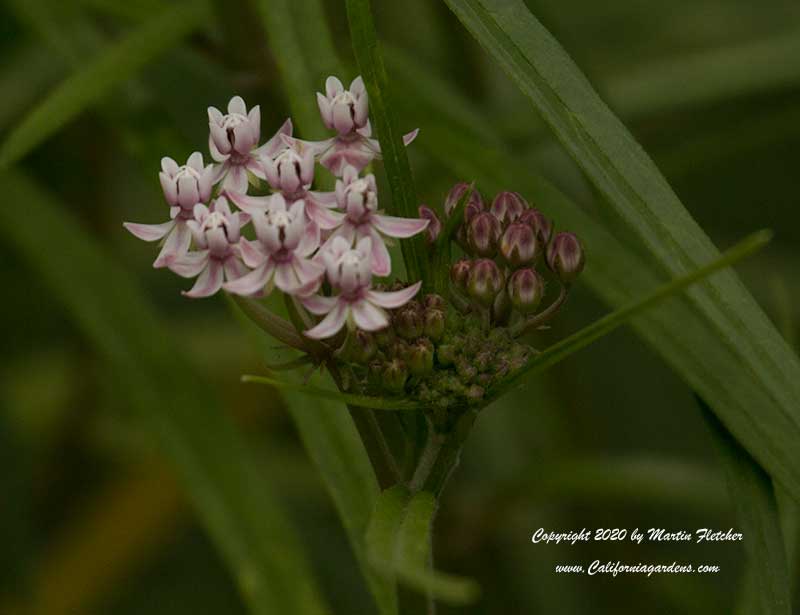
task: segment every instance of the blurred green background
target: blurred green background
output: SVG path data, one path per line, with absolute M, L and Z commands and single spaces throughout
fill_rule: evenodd
M 539 527 L 559 530 L 602 527 L 729 528 L 736 524 L 709 434 L 688 387 L 642 342 L 627 330 L 615 333 L 560 365 L 482 414 L 442 503 L 434 543 L 438 568 L 474 577 L 484 589 L 480 603 L 460 612 L 577 614 L 626 613 L 731 613 L 739 588 L 744 556 L 741 544 L 533 546 L 529 535 Z M 133 414 L 113 364 L 103 360 L 17 248 L 1 244 L 3 358 L 0 382 L 0 614 L 135 613 L 245 613 L 233 583 L 147 429 Z M 560 41 L 659 166 L 693 215 L 721 248 L 758 227 L 778 231 L 770 248 L 738 268 L 747 286 L 793 345 L 800 300 L 798 186 L 800 135 L 800 4 L 792 0 L 614 0 L 529 0 L 528 5 Z M 163 54 L 25 158 L 20 167 L 144 288 L 186 354 L 191 354 L 256 453 L 259 473 L 291 515 L 325 594 L 338 613 L 370 613 L 370 602 L 340 523 L 277 393 L 239 384 L 240 373 L 259 371 L 262 360 L 221 298 L 192 302 L 179 296 L 186 281 L 150 267 L 155 251 L 124 232 L 121 221 L 159 222 L 166 214 L 156 175 L 162 154 L 181 160 L 196 149 L 206 152 L 206 106 L 222 107 L 234 93 L 261 107 L 265 137 L 290 113 L 264 33 L 248 0 L 217 1 L 205 26 Z M 517 89 L 491 63 L 442 3 L 431 0 L 373 1 L 392 74 L 404 75 L 394 89 L 402 127 L 422 129 L 410 155 L 421 199 L 437 205 L 459 176 L 425 144 L 438 127 L 417 100 L 428 79 L 441 80 L 482 113 L 484 123 L 474 128 L 501 141 L 524 165 L 548 177 L 595 216 L 604 217 L 589 186 L 554 142 Z M 157 0 L 6 0 L 0 9 L 0 130 L 4 135 L 59 82 L 165 4 Z M 609 578 L 555 575 L 554 565 L 596 560 L 720 564 L 720 575 Z M 564 315 L 535 342 L 543 348 L 608 310 L 580 284 Z M 325 3 L 343 61 L 353 66 L 343 5 L 332 0 Z M 27 203 L 6 199 L 0 204 L 24 221 Z

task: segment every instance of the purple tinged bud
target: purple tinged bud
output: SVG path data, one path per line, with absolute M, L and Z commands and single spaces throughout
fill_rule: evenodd
M 491 307 L 498 293 L 503 289 L 504 281 L 504 277 L 502 272 L 496 263 L 492 259 L 484 258 L 474 262 L 469 275 L 467 286 L 468 294 L 475 300 L 486 307 Z
M 445 329 L 445 315 L 443 311 L 437 308 L 429 308 L 424 311 L 423 326 L 423 331 L 426 336 L 435 341 L 439 341 L 444 333 Z
M 444 207 L 446 217 L 449 217 L 467 190 L 471 188 L 473 184 L 461 182 L 454 185 L 446 197 Z M 465 207 L 465 220 L 468 221 L 476 214 L 484 210 L 485 208 L 482 198 L 477 190 L 473 188 L 471 196 Z
M 495 255 L 502 228 L 498 220 L 490 212 L 481 212 L 474 217 L 470 222 L 467 231 L 467 242 L 472 251 L 478 256 L 487 257 L 491 257 Z
M 377 352 L 377 345 L 372 334 L 359 328 L 354 331 L 349 333 L 340 351 L 340 355 L 346 360 L 358 364 L 367 365 Z
M 497 194 L 491 204 L 489 210 L 504 226 L 516 220 L 530 206 L 527 202 L 519 193 L 505 191 Z
M 409 349 L 407 361 L 409 370 L 411 374 L 419 376 L 425 375 L 433 371 L 434 345 L 426 338 L 421 338 L 411 345 Z
M 546 245 L 550 240 L 552 233 L 552 223 L 538 209 L 532 208 L 524 211 L 516 221 L 528 224 L 534 231 L 541 245 Z
M 450 274 L 452 282 L 456 288 L 465 293 L 467 292 L 467 284 L 469 276 L 473 263 L 471 260 L 463 258 L 460 259 L 452 265 Z
M 428 294 L 424 296 L 422 305 L 426 309 L 436 309 L 444 311 L 446 308 L 446 303 L 443 297 L 437 294 Z
M 506 263 L 513 268 L 531 264 L 538 258 L 540 250 L 540 244 L 536 237 L 534 230 L 527 224 L 520 222 L 515 222 L 508 225 L 501 238 L 499 246 L 499 251 L 501 256 Z
M 575 234 L 568 232 L 563 232 L 555 235 L 547 250 L 546 259 L 548 267 L 553 271 L 564 284 L 569 284 L 576 279 L 583 269 L 585 261 L 585 256 L 581 243 Z
M 387 363 L 383 371 L 382 383 L 385 388 L 391 392 L 398 393 L 403 391 L 408 375 L 408 370 L 404 361 L 396 358 Z
M 536 310 L 542 299 L 544 292 L 544 285 L 542 280 L 538 273 L 532 268 L 524 268 L 516 271 L 510 276 L 507 287 L 507 292 L 513 307 L 524 314 L 530 313 Z
M 420 205 L 418 209 L 420 219 L 430 220 L 426 230 L 426 238 L 429 243 L 433 243 L 437 240 L 442 229 L 442 226 L 441 222 L 433 209 L 425 205 Z
M 421 308 L 417 302 L 411 302 L 400 309 L 394 314 L 393 321 L 395 332 L 401 337 L 407 340 L 412 340 L 421 336 L 423 332 L 423 317 Z

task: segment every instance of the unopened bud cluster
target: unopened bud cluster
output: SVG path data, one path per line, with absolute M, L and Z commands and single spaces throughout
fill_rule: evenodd
M 455 184 L 445 199 L 445 216 L 456 215 L 456 208 L 471 188 L 471 193 L 463 208 L 463 221 L 459 226 L 454 237 L 466 256 L 452 264 L 450 274 L 453 287 L 473 303 L 490 310 L 493 321 L 498 324 L 506 324 L 514 310 L 523 315 L 531 314 L 538 308 L 544 295 L 546 277 L 553 277 L 565 285 L 571 284 L 583 270 L 584 254 L 580 240 L 572 233 L 564 232 L 555 233 L 553 223 L 516 192 L 500 192 L 487 204 L 478 192 L 465 183 Z
M 339 358 L 349 361 L 362 389 L 373 395 L 406 395 L 424 402 L 431 410 L 469 407 L 483 401 L 491 385 L 503 379 L 523 366 L 529 357 L 530 349 L 514 340 L 507 329 L 499 328 L 486 335 L 481 331 L 480 320 L 476 315 L 463 315 L 451 308 L 440 295 L 429 294 L 391 311 L 389 327 L 373 333 L 358 331 L 349 333 L 338 353 Z

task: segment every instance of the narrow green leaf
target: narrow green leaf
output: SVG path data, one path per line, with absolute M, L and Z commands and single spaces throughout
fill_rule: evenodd
M 392 195 L 391 212 L 400 216 L 414 218 L 418 217 L 418 203 L 413 177 L 402 136 L 392 104 L 388 77 L 381 53 L 371 11 L 370 0 L 346 0 L 347 13 L 354 52 L 369 95 L 371 120 L 380 142 L 383 161 Z M 424 258 L 425 250 L 424 236 L 418 236 L 402 241 L 402 251 L 409 280 L 422 280 L 426 288 L 432 283 L 428 261 Z
M 543 371 L 626 323 L 639 314 L 689 287 L 694 284 L 752 254 L 766 245 L 772 237 L 771 231 L 759 231 L 745 239 L 724 253 L 719 258 L 689 274 L 678 278 L 658 288 L 650 294 L 611 313 L 534 356 L 519 373 L 490 392 L 490 397 L 495 398 L 511 388 L 524 382 L 531 374 Z
M 770 615 L 792 615 L 788 567 L 775 492 L 771 478 L 715 417 L 708 406 L 698 397 L 698 401 L 703 411 L 724 466 L 731 500 L 734 506 L 748 559 L 748 572 L 751 576 L 750 592 L 745 592 L 745 598 L 750 604 L 742 612 Z
M 185 0 L 168 7 L 91 61 L 63 82 L 21 121 L 0 146 L 0 168 L 7 166 L 25 156 L 79 114 L 97 102 L 115 87 L 127 81 L 141 69 L 202 25 L 208 14 L 206 1 L 202 0 Z
M 431 570 L 430 562 L 432 525 L 436 510 L 436 501 L 433 495 L 423 491 L 412 495 L 404 486 L 397 486 L 383 492 L 379 498 L 367 532 L 367 546 L 370 560 L 389 580 L 397 579 L 412 588 L 448 603 L 458 605 L 474 602 L 480 590 L 474 581 Z
M 643 151 L 592 90 L 585 78 L 553 39 L 518 0 L 446 0 L 460 19 L 529 97 L 612 210 L 623 220 L 635 241 L 622 244 L 591 222 L 549 185 L 528 180 L 530 170 L 492 147 L 476 162 L 474 152 L 461 150 L 461 161 L 474 169 L 473 179 L 484 175 L 483 168 L 492 168 L 506 185 L 527 186 L 528 195 L 561 222 L 567 222 L 588 239 L 590 260 L 586 275 L 597 292 L 614 304 L 624 303 L 664 278 L 682 274 L 716 257 L 718 252 L 690 216 Z M 800 499 L 800 460 L 795 453 L 800 436 L 800 362 L 733 272 L 726 272 L 690 290 L 684 298 L 665 309 L 649 313 L 636 323 L 637 329 L 710 404 L 719 417 L 760 463 Z
M 86 235 L 53 199 L 22 175 L 9 171 L 0 175 L 0 185 L 9 201 L 24 204 L 25 215 L 20 217 L 15 207 L 0 208 L 0 235 L 30 264 L 32 271 L 46 283 L 82 331 L 117 371 L 125 387 L 119 393 L 127 399 L 175 467 L 200 517 L 220 551 L 253 614 L 293 613 L 315 615 L 326 612 L 293 527 L 280 509 L 245 442 L 208 387 L 207 379 L 195 370 L 192 361 L 173 340 L 169 332 L 126 271 L 90 237 Z
M 343 403 L 358 407 L 382 410 L 415 410 L 423 408 L 419 403 L 401 399 L 393 399 L 345 393 L 333 390 L 324 389 L 301 383 L 282 381 L 265 376 L 243 375 L 242 382 L 251 383 L 267 384 L 283 390 L 295 391 L 309 396 Z

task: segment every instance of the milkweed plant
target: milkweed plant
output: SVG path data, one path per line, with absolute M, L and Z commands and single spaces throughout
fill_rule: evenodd
M 335 136 L 319 142 L 295 138 L 291 118 L 262 144 L 259 105 L 248 110 L 242 97 L 232 97 L 225 112 L 208 107 L 210 164 L 196 151 L 181 165 L 170 157 L 162 158 L 159 179 L 169 211 L 169 220 L 159 224 L 124 223 L 125 228 L 139 239 L 162 244 L 153 266 L 196 281 L 183 295 L 199 299 L 223 292 L 253 301 L 276 292 L 285 295 L 294 325 L 273 313 L 265 328 L 305 356 L 290 365 L 326 366 L 343 391 L 414 408 L 426 417 L 429 444 L 403 473 L 392 459 L 393 480 L 410 482 L 416 490 L 425 485 L 435 461 L 438 442 L 466 416 L 473 417 L 489 400 L 492 389 L 518 372 L 536 351 L 523 340 L 526 334 L 546 325 L 560 310 L 585 263 L 582 242 L 571 232 L 555 232 L 552 222 L 517 192 L 502 192 L 487 200 L 470 183 L 456 183 L 438 208 L 420 204 L 418 219 L 386 215 L 370 164 L 381 155 L 380 143 L 371 136 L 368 95 L 361 77 L 355 78 L 347 89 L 332 75 L 316 98 L 323 123 Z M 436 288 L 419 279 L 397 280 L 389 246 L 422 234 L 440 269 Z M 334 190 L 313 189 L 319 166 L 336 177 Z M 418 136 L 416 130 L 403 137 L 407 146 Z M 280 335 L 292 326 L 300 336 Z

